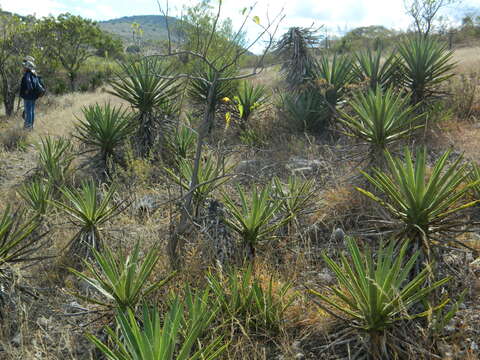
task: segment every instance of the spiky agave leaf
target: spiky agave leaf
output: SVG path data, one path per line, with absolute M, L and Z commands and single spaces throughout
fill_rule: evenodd
M 397 55 L 394 51 L 385 57 L 382 49 L 375 51 L 369 48 L 365 50 L 355 53 L 355 62 L 353 66 L 353 70 L 356 76 L 359 81 L 368 81 L 370 89 L 374 91 L 379 87 L 386 89 L 390 83 L 391 84 L 394 76 L 395 78 L 396 67 L 399 60 Z
M 275 216 L 282 205 L 281 200 L 271 198 L 271 186 L 269 183 L 260 192 L 254 186 L 249 197 L 241 186 L 237 186 L 237 190 L 240 200 L 240 205 L 237 205 L 235 201 L 228 195 L 224 193 L 224 201 L 226 209 L 231 216 L 224 219 L 227 225 L 241 236 L 245 246 L 247 246 L 251 257 L 255 257 L 255 246 L 262 240 L 274 236 L 274 231 L 288 220 L 288 218 L 283 218 L 273 221 Z
M 370 90 L 366 95 L 361 93 L 356 94 L 350 104 L 353 110 L 352 116 L 346 112 L 340 111 L 341 117 L 339 120 L 345 127 L 347 135 L 356 137 L 369 145 L 371 150 L 371 155 L 374 159 L 379 157 L 383 157 L 384 151 L 388 150 L 390 145 L 395 142 L 410 135 L 414 131 L 422 126 L 421 124 L 414 124 L 422 117 L 416 113 L 417 108 L 409 105 L 409 98 L 402 98 L 391 89 L 383 91 L 378 86 L 374 91 Z
M 404 86 L 410 90 L 412 103 L 416 104 L 441 94 L 439 87 L 440 84 L 454 75 L 452 72 L 456 65 L 452 62 L 453 56 L 453 51 L 447 49 L 446 45 L 438 41 L 432 37 L 416 36 L 405 39 L 400 45 L 398 49 L 401 59 Z
M 174 273 L 170 274 L 162 280 L 156 281 L 151 284 L 147 283 L 152 274 L 159 259 L 158 249 L 155 247 L 151 248 L 146 254 L 140 257 L 140 251 L 139 242 L 137 242 L 131 254 L 127 256 L 121 254 L 117 255 L 106 245 L 101 252 L 93 249 L 93 255 L 96 263 L 85 261 L 87 273 L 83 273 L 71 268 L 69 270 L 89 284 L 101 294 L 105 297 L 108 302 L 101 301 L 95 298 L 89 297 L 81 297 L 90 302 L 117 309 L 123 312 L 128 309 L 135 311 L 137 304 L 141 303 L 151 292 L 166 284 L 173 277 Z
M 330 312 L 329 306 L 334 308 L 337 312 L 346 318 L 350 327 L 356 328 L 369 333 L 386 334 L 385 330 L 391 329 L 399 321 L 428 316 L 432 310 L 437 310 L 445 305 L 448 300 L 435 307 L 421 312 L 411 313 L 412 307 L 417 304 L 426 302 L 428 295 L 437 288 L 449 281 L 448 277 L 427 285 L 430 270 L 426 267 L 413 278 L 409 280 L 409 275 L 419 256 L 419 252 L 414 253 L 411 257 L 407 256 L 409 242 L 405 242 L 396 254 L 394 240 L 386 248 L 382 245 L 378 251 L 375 262 L 371 252 L 368 248 L 361 252 L 355 240 L 347 237 L 347 247 L 350 258 L 342 254 L 339 264 L 323 253 L 322 256 L 330 270 L 336 275 L 339 287 L 331 287 L 330 290 L 334 296 L 328 296 L 313 290 L 309 291 L 324 301 L 318 305 Z
M 409 150 L 405 147 L 404 160 L 392 157 L 390 153 L 386 153 L 388 171 L 374 169 L 372 175 L 362 172 L 368 181 L 380 192 L 379 196 L 360 188 L 356 188 L 362 193 L 381 205 L 395 219 L 399 220 L 398 232 L 401 237 L 410 239 L 418 244 L 421 244 L 427 253 L 432 244 L 431 237 L 436 234 L 447 233 L 451 230 L 458 229 L 462 224 L 456 216 L 459 212 L 480 202 L 480 200 L 468 201 L 465 196 L 474 186 L 478 185 L 479 181 L 471 182 L 467 181 L 469 174 L 465 171 L 468 164 L 462 164 L 462 156 L 458 157 L 452 164 L 447 163 L 451 150 L 446 151 L 435 163 L 430 176 L 427 176 L 427 155 L 426 148 L 417 150 L 415 162 Z M 443 242 L 441 238 L 436 240 Z
M 79 120 L 74 137 L 93 150 L 98 152 L 104 168 L 106 170 L 108 160 L 114 157 L 117 148 L 134 133 L 136 126 L 131 114 L 127 110 L 121 107 L 111 106 L 109 102 L 103 105 L 97 104 L 82 108 L 83 118 Z
M 237 96 L 234 97 L 237 103 L 237 108 L 239 111 L 240 117 L 242 121 L 242 125 L 246 124 L 251 114 L 256 111 L 264 105 L 267 99 L 267 94 L 265 86 L 259 85 L 256 86 L 248 81 L 244 81 L 240 84 Z
M 201 360 L 215 360 L 224 352 L 228 344 L 222 344 L 222 337 L 216 337 L 207 344 L 201 345 L 201 338 L 215 317 L 216 309 L 208 308 L 208 291 L 203 293 L 187 295 L 186 310 L 178 297 L 174 298 L 170 303 L 170 308 L 162 320 L 157 309 L 144 305 L 142 317 L 139 322 L 133 311 L 129 310 L 125 313 L 119 312 L 116 317 L 119 333 L 107 327 L 107 331 L 113 341 L 113 345 L 107 345 L 92 335 L 88 335 L 89 340 L 93 342 L 110 360 Z
M 112 200 L 117 188 L 116 185 L 112 185 L 104 195 L 99 200 L 99 193 L 97 185 L 92 181 L 85 181 L 79 189 L 62 188 L 61 191 L 66 202 L 58 201 L 53 201 L 54 205 L 65 212 L 79 229 L 77 233 L 70 242 L 69 254 L 82 261 L 92 257 L 91 249 L 101 250 L 102 246 L 101 232 L 101 226 L 115 216 L 125 209 L 125 202 L 115 204 Z

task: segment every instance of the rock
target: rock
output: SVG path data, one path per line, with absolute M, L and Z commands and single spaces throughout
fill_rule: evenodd
M 242 174 L 251 175 L 255 175 L 260 169 L 263 165 L 263 162 L 259 160 L 253 159 L 251 160 L 246 160 L 240 161 L 237 165 L 235 169 L 235 171 Z
M 332 234 L 332 239 L 339 243 L 344 241 L 345 237 L 345 232 L 340 228 L 338 228 L 334 230 Z
M 321 282 L 328 285 L 328 284 L 332 284 L 334 282 L 334 278 L 330 272 L 327 268 L 325 268 L 320 272 L 319 271 L 318 276 Z
M 292 347 L 292 349 L 298 352 L 300 349 L 301 351 L 301 341 L 297 340 L 295 341 L 294 341 L 291 347 Z
M 22 340 L 22 336 L 20 332 L 19 332 L 12 338 L 11 342 L 15 347 L 19 347 L 21 344 Z
M 133 207 L 134 211 L 139 214 L 151 214 L 156 211 L 159 207 L 160 200 L 159 196 L 151 194 L 148 194 L 141 197 L 134 202 Z
M 310 175 L 326 167 L 325 163 L 321 161 L 317 160 L 310 160 L 299 157 L 291 157 L 285 166 L 287 170 L 294 174 Z
M 302 353 L 301 352 L 297 353 L 294 357 L 294 359 L 305 359 L 305 355 Z
M 41 327 L 46 329 L 47 328 L 48 328 L 50 323 L 49 319 L 46 319 L 46 318 L 42 316 L 43 317 L 41 317 L 37 320 L 37 324 Z

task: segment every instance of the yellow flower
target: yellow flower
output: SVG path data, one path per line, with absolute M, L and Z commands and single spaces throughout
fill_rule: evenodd
M 221 99 L 224 103 L 227 103 L 231 101 L 231 99 L 227 97 L 225 97 Z

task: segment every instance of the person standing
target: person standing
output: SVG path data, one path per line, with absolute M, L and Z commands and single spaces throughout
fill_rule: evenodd
M 33 126 L 35 118 L 35 103 L 37 96 L 35 89 L 36 83 L 36 79 L 34 59 L 31 57 L 26 57 L 22 63 L 24 73 L 21 82 L 20 92 L 20 96 L 24 101 L 24 109 L 25 113 L 24 120 L 24 128 L 29 130 L 33 129 Z

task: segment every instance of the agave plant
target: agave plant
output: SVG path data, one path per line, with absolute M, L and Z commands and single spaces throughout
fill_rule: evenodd
M 237 191 L 240 198 L 240 205 L 238 206 L 232 198 L 224 193 L 224 201 L 226 209 L 231 216 L 224 219 L 225 223 L 233 230 L 238 233 L 241 237 L 247 252 L 247 257 L 253 259 L 255 256 L 255 249 L 258 243 L 267 238 L 272 237 L 275 230 L 286 222 L 288 218 L 275 219 L 275 216 L 282 205 L 281 201 L 277 199 L 273 199 L 270 195 L 272 192 L 271 185 L 267 185 L 259 192 L 254 186 L 249 200 L 244 190 L 239 186 L 237 186 Z
M 112 204 L 112 199 L 116 190 L 116 186 L 112 185 L 99 201 L 99 192 L 97 187 L 93 181 L 83 183 L 79 190 L 66 188 L 60 189 L 67 203 L 59 201 L 53 201 L 54 205 L 69 215 L 74 225 L 80 228 L 69 244 L 69 255 L 78 260 L 84 260 L 92 257 L 92 248 L 98 251 L 102 250 L 101 226 L 115 216 L 124 209 L 123 204 L 125 203 Z
M 224 170 L 221 163 L 212 159 L 210 156 L 200 163 L 198 174 L 198 184 L 193 193 L 194 202 L 198 213 L 198 209 L 212 192 L 226 182 L 228 179 L 224 174 L 229 171 L 230 167 Z M 165 170 L 172 179 L 186 191 L 190 190 L 190 181 L 193 175 L 194 164 L 192 160 L 188 159 L 180 159 L 179 164 L 178 171 L 174 169 L 165 168 Z
M 474 195 L 476 199 L 480 199 L 480 167 L 477 163 L 472 163 L 472 169 L 470 173 L 469 174 L 468 180 L 473 183 L 475 184 L 472 188 Z
M 50 205 L 50 201 L 52 196 L 52 187 L 51 182 L 40 179 L 35 179 L 28 183 L 24 184 L 19 192 L 20 195 L 26 202 L 35 215 L 42 217 L 46 214 L 49 209 Z
M 96 345 L 109 360 L 213 360 L 219 358 L 226 348 L 227 344 L 222 344 L 222 337 L 216 337 L 209 344 L 201 345 L 201 339 L 208 327 L 212 322 L 216 314 L 216 310 L 207 308 L 208 304 L 206 300 L 208 293 L 204 296 L 200 295 L 190 296 L 186 311 L 180 299 L 176 298 L 171 302 L 169 311 L 164 316 L 160 316 L 158 310 L 144 305 L 141 320 L 137 320 L 134 312 L 130 310 L 125 313 L 118 313 L 116 320 L 118 332 L 108 328 L 106 329 L 113 344 L 106 344 L 92 335 L 86 335 Z
M 159 259 L 158 250 L 156 247 L 151 248 L 147 253 L 140 258 L 140 251 L 139 242 L 137 242 L 131 254 L 127 256 L 121 255 L 116 255 L 108 246 L 104 246 L 101 253 L 94 249 L 92 251 L 96 264 L 86 261 L 85 262 L 87 272 L 82 273 L 74 269 L 69 270 L 90 285 L 106 298 L 107 302 L 102 301 L 91 297 L 82 297 L 83 299 L 93 303 L 101 305 L 109 309 L 115 309 L 121 312 L 129 310 L 135 311 L 138 304 L 142 302 L 150 293 L 167 283 L 173 277 L 174 273 L 170 274 L 165 278 L 149 284 L 148 281 L 152 274 Z
M 264 105 L 267 99 L 266 90 L 264 86 L 260 85 L 256 86 L 246 81 L 245 81 L 240 84 L 239 88 L 238 95 L 234 97 L 241 121 L 241 125 L 244 129 L 252 113 L 257 110 Z
M 197 141 L 198 136 L 197 132 L 190 127 L 190 123 L 185 125 L 181 125 L 175 129 L 176 130 L 168 135 L 166 145 L 170 152 L 174 157 L 177 164 L 183 159 L 192 159 L 195 152 L 195 148 Z
M 312 81 L 315 77 L 318 67 L 318 63 L 314 55 L 311 50 L 318 44 L 320 37 L 310 28 L 291 27 L 280 39 L 276 45 L 274 50 L 277 55 L 281 58 L 283 62 L 281 70 L 285 77 L 287 84 L 291 90 L 297 90 L 305 84 Z
M 318 92 L 306 90 L 296 94 L 292 93 L 284 95 L 281 102 L 283 102 L 282 106 L 289 123 L 295 130 L 305 132 L 312 132 L 320 134 L 324 131 L 328 123 L 328 119 L 329 109 L 323 97 Z
M 378 87 L 373 91 L 371 90 L 365 95 L 361 93 L 357 94 L 350 103 L 353 110 L 353 116 L 346 112 L 340 112 L 342 117 L 339 120 L 345 127 L 347 135 L 355 137 L 368 144 L 370 148 L 370 158 L 378 164 L 383 163 L 384 153 L 391 145 L 401 139 L 409 136 L 414 131 L 423 125 L 414 124 L 419 120 L 420 116 L 416 112 L 416 107 L 409 105 L 409 99 L 400 97 L 390 88 L 384 92 Z
M 356 331 L 363 339 L 356 337 L 352 338 L 350 334 L 344 334 L 339 343 L 343 340 L 348 343 L 355 341 L 354 346 L 349 346 L 353 359 L 362 358 L 386 359 L 398 358 L 401 354 L 402 345 L 410 342 L 411 334 L 406 335 L 410 338 L 402 338 L 400 330 L 405 326 L 403 322 L 417 318 L 429 316 L 433 310 L 437 310 L 445 305 L 448 300 L 435 307 L 419 312 L 413 309 L 415 305 L 426 303 L 429 294 L 446 283 L 450 278 L 445 278 L 427 285 L 427 280 L 431 271 L 427 266 L 421 270 L 413 279 L 409 279 L 409 275 L 419 256 L 419 252 L 415 252 L 411 257 L 407 257 L 408 243 L 404 243 L 397 254 L 395 250 L 395 242 L 392 241 L 388 247 L 381 246 L 374 261 L 374 256 L 368 248 L 362 253 L 353 238 L 347 238 L 347 248 L 351 258 L 348 258 L 342 253 L 339 265 L 324 253 L 323 257 L 329 269 L 334 273 L 340 285 L 329 289 L 334 296 L 328 296 L 313 290 L 309 291 L 323 301 L 317 304 L 323 309 L 332 314 L 343 319 L 348 326 Z
M 400 238 L 412 240 L 414 249 L 422 248 L 422 255 L 430 256 L 430 250 L 432 245 L 456 241 L 450 237 L 438 236 L 447 233 L 452 230 L 460 230 L 463 224 L 460 217 L 461 211 L 480 202 L 480 200 L 467 202 L 465 196 L 479 181 L 468 182 L 469 173 L 465 171 L 468 164 L 462 164 L 462 156 L 460 156 L 451 164 L 446 163 L 452 150 L 447 151 L 435 162 L 430 176 L 427 176 L 427 156 L 425 148 L 417 150 L 415 163 L 410 152 L 406 147 L 403 160 L 392 157 L 390 153 L 386 153 L 388 173 L 375 168 L 372 175 L 362 172 L 366 179 L 381 193 L 377 195 L 363 189 L 356 188 L 361 192 L 382 206 L 398 223 L 397 231 Z
M 314 184 L 313 180 L 302 181 L 294 176 L 289 176 L 287 184 L 283 184 L 278 177 L 274 177 L 272 182 L 274 186 L 274 194 L 281 202 L 281 206 L 280 210 L 284 213 L 286 218 L 293 219 L 296 217 L 310 205 L 313 197 L 315 195 Z
M 42 259 L 38 252 L 40 248 L 45 245 L 44 236 L 37 233 L 39 223 L 37 217 L 31 217 L 27 220 L 23 211 L 12 211 L 8 205 L 0 219 L 0 270 L 6 265 L 20 262 L 31 261 Z
M 189 96 L 194 102 L 201 103 L 206 103 L 211 85 L 214 81 L 215 77 L 215 72 L 209 67 L 205 67 L 195 72 L 195 78 L 190 81 L 188 92 Z M 217 81 L 213 96 L 214 104 L 224 98 L 233 98 L 237 91 L 238 86 L 238 82 L 233 80 L 228 80 L 224 81 Z M 228 78 L 237 75 L 237 69 L 234 67 L 229 67 L 222 73 L 217 75 L 220 78 Z
M 402 64 L 402 71 L 404 75 L 403 82 L 404 86 L 410 90 L 412 103 L 416 104 L 440 94 L 440 92 L 438 88 L 440 84 L 454 75 L 452 72 L 456 64 L 452 63 L 453 51 L 448 50 L 445 44 L 439 42 L 432 37 L 415 36 L 407 39 L 400 44 L 398 49 Z
M 178 90 L 178 86 L 177 81 L 163 78 L 170 76 L 172 72 L 170 68 L 156 58 L 149 57 L 129 64 L 120 64 L 121 68 L 121 72 L 116 74 L 116 80 L 111 81 L 111 85 L 113 89 L 110 93 L 130 103 L 133 108 L 137 110 L 137 137 L 140 153 L 143 157 L 147 156 L 150 151 L 158 132 L 158 127 L 164 116 L 176 112 L 176 108 L 174 100 Z
M 127 139 L 135 132 L 135 125 L 131 116 L 125 108 L 112 106 L 108 103 L 102 106 L 97 104 L 82 108 L 83 118 L 79 120 L 74 137 L 78 139 L 84 144 L 90 147 L 93 151 L 97 151 L 104 170 L 108 172 L 108 161 L 114 158 L 115 150 Z
M 241 321 L 243 326 L 252 331 L 257 331 L 266 332 L 275 334 L 279 331 L 284 321 L 285 313 L 296 298 L 295 294 L 289 295 L 292 284 L 287 282 L 275 290 L 272 277 L 268 283 L 268 286 L 262 285 L 260 281 L 254 277 L 251 265 L 245 269 L 237 270 L 232 269 L 226 276 L 221 273 L 215 274 L 211 272 L 207 275 L 208 286 L 211 290 L 216 303 L 219 307 L 226 321 Z
M 381 49 L 374 52 L 369 48 L 355 54 L 355 58 L 356 62 L 353 67 L 353 70 L 356 76 L 359 81 L 368 81 L 370 89 L 374 91 L 379 87 L 385 89 L 390 84 L 392 84 L 392 77 L 394 77 L 398 60 L 397 54 L 393 52 L 384 59 L 384 55 Z
M 322 57 L 319 63 L 318 78 L 318 82 L 321 87 L 324 88 L 324 97 L 329 106 L 328 118 L 331 123 L 335 115 L 338 104 L 343 101 L 347 92 L 347 87 L 354 79 L 355 74 L 353 70 L 353 60 L 348 56 L 335 54 L 331 60 L 326 55 Z
M 59 138 L 55 139 L 51 137 L 46 137 L 41 139 L 39 150 L 39 162 L 38 167 L 40 174 L 46 178 L 51 183 L 53 188 L 56 189 L 67 183 L 69 178 L 72 173 L 73 147 L 70 141 L 64 138 Z

